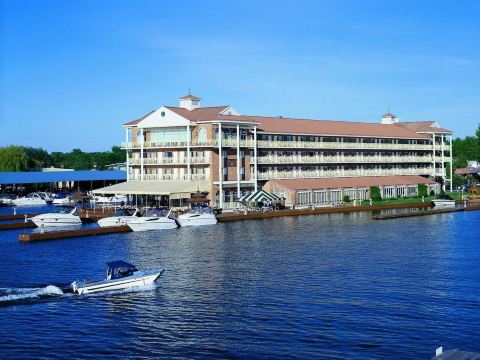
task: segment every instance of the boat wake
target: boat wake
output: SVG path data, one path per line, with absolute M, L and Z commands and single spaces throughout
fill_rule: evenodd
M 48 285 L 44 287 L 32 288 L 0 288 L 0 304 L 15 302 L 32 299 L 46 298 L 60 296 L 64 294 L 61 288 L 54 285 Z

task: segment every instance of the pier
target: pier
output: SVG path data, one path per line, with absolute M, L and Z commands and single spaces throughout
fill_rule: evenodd
M 373 219 L 378 220 L 394 219 L 401 218 L 411 217 L 424 216 L 440 214 L 456 212 L 465 211 L 469 211 L 480 210 L 480 205 L 471 206 L 454 208 L 445 208 L 426 210 L 420 210 L 415 212 L 411 212 L 394 214 L 388 214 L 378 215 L 372 216 Z
M 94 235 L 111 234 L 116 233 L 131 232 L 132 230 L 127 226 L 115 226 L 113 227 L 102 227 L 87 229 L 79 229 L 69 230 L 53 231 L 36 233 L 22 234 L 19 235 L 19 241 L 24 242 L 32 242 L 37 241 L 48 240 L 61 239 Z

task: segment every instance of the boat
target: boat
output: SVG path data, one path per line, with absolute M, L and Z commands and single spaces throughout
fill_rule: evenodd
M 37 192 L 37 193 L 47 204 L 51 204 L 53 202 L 54 194 L 53 194 L 46 192 Z
M 37 226 L 40 227 L 65 226 L 79 225 L 82 223 L 79 215 L 75 215 L 76 208 L 72 208 L 74 209 L 69 212 L 58 212 L 42 214 L 35 216 L 29 219 Z
M 65 193 L 56 193 L 53 198 L 52 204 L 56 206 L 68 206 L 70 203 L 70 201 L 67 194 Z
M 436 199 L 432 200 L 433 205 L 437 208 L 440 207 L 455 207 L 455 200 L 453 200 L 450 196 L 446 195 L 441 195 Z
M 117 226 L 126 225 L 131 221 L 137 219 L 139 215 L 138 213 L 138 209 L 119 208 L 121 209 L 117 209 L 113 216 L 100 219 L 97 223 L 101 227 Z
M 120 260 L 116 261 L 108 262 L 105 280 L 94 282 L 84 282 L 75 281 L 71 284 L 73 292 L 79 294 L 84 294 L 95 293 L 105 291 L 119 290 L 152 285 L 161 276 L 165 269 L 140 270 L 134 265 Z
M 125 195 L 114 195 L 112 196 L 93 196 L 90 202 L 93 206 L 110 205 L 114 206 L 117 205 L 123 205 L 127 204 L 129 198 Z
M 13 200 L 14 200 L 18 197 L 16 195 L 12 194 L 0 194 L 0 206 L 10 206 L 14 205 Z
M 27 195 L 28 196 L 18 198 L 13 200 L 13 204 L 17 206 L 29 206 L 33 205 L 35 206 L 46 205 L 47 203 L 39 194 L 35 193 L 31 193 Z
M 213 225 L 217 223 L 217 220 L 212 208 L 208 206 L 204 205 L 192 205 L 191 209 L 187 213 L 180 215 L 177 219 L 181 227 L 190 226 L 194 226 Z
M 178 227 L 177 221 L 173 218 L 170 217 L 172 211 L 168 208 L 157 208 L 153 209 L 149 209 L 144 216 L 128 222 L 127 225 L 135 232 L 139 231 L 162 230 L 169 229 L 173 229 Z

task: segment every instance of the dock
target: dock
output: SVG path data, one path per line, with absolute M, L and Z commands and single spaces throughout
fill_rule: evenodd
M 227 222 L 243 220 L 248 220 L 269 218 L 289 216 L 297 216 L 321 214 L 343 213 L 373 211 L 379 211 L 389 209 L 421 208 L 426 208 L 431 206 L 432 202 L 426 202 L 424 203 L 417 203 L 386 205 L 376 205 L 354 206 L 323 207 L 311 209 L 292 209 L 264 212 L 234 213 L 229 213 L 218 215 L 217 218 L 218 222 Z
M 92 235 L 97 235 L 118 233 L 131 232 L 132 230 L 127 226 L 116 226 L 112 227 L 102 227 L 87 229 L 81 229 L 67 230 L 55 231 L 43 232 L 24 234 L 19 234 L 19 241 L 24 242 L 30 242 L 46 240 L 63 239 L 67 238 L 80 237 Z
M 433 209 L 429 210 L 422 210 L 411 212 L 402 213 L 394 214 L 385 214 L 372 216 L 372 219 L 378 220 L 382 220 L 402 218 L 411 217 L 424 216 L 440 214 L 456 212 L 480 210 L 480 205 L 471 206 L 454 208 Z

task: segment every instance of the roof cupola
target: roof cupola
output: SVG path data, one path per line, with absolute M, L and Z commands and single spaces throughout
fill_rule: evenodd
M 201 98 L 191 95 L 190 89 L 187 95 L 179 98 L 180 106 L 182 108 L 184 108 L 190 111 L 200 107 L 200 102 Z
M 382 116 L 381 120 L 381 124 L 391 124 L 398 123 L 399 121 L 398 117 L 395 115 L 389 112 L 388 112 Z

